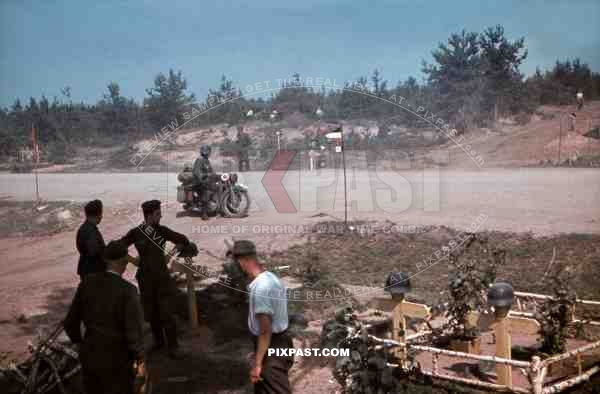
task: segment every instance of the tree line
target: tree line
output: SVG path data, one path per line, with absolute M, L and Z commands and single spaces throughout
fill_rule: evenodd
M 386 122 L 415 127 L 425 122 L 392 104 L 386 104 L 379 98 L 403 97 L 414 107 L 422 106 L 460 131 L 492 125 L 500 117 L 531 113 L 541 104 L 572 104 L 576 93 L 580 89 L 588 100 L 600 99 L 600 75 L 579 59 L 557 60 L 552 69 L 543 72 L 538 68 L 533 76 L 526 77 L 519 68 L 527 57 L 524 38 L 509 40 L 502 26 L 497 25 L 479 33 L 462 31 L 452 35 L 431 52 L 432 63 L 423 62 L 421 70 L 425 77 L 421 84 L 413 76 L 393 86 L 375 69 L 370 76 L 360 76 L 347 90 L 303 85 L 300 74 L 294 74 L 279 91 L 267 98 L 244 97 L 241 89 L 224 75 L 218 88 L 209 90 L 208 97 L 216 98 L 221 104 L 188 122 L 184 127 L 192 128 L 221 123 L 236 124 L 245 120 L 249 110 L 265 118 L 275 109 L 283 116 L 297 112 L 315 118 L 315 109 L 322 108 L 324 120 L 377 119 L 385 128 Z M 0 156 L 13 156 L 20 147 L 30 145 L 32 124 L 38 132 L 39 141 L 55 159 L 69 156 L 74 145 L 110 146 L 151 135 L 175 120 L 180 125 L 184 124 L 183 114 L 197 104 L 196 96 L 188 91 L 187 82 L 181 71 L 170 70 L 167 74 L 158 74 L 141 102 L 122 96 L 118 82 L 109 82 L 102 99 L 94 104 L 72 102 L 70 87 L 63 89 L 60 96 L 32 98 L 26 103 L 17 98 L 9 108 L 0 108 Z

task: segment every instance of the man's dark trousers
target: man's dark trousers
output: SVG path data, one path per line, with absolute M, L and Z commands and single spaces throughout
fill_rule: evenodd
M 169 279 L 159 280 L 139 275 L 137 279 L 142 297 L 142 304 L 144 308 L 144 313 L 151 327 L 156 346 L 163 346 L 165 343 L 165 336 L 170 349 L 176 348 L 178 345 L 176 323 L 173 313 L 173 304 L 176 291 Z
M 166 263 L 164 251 L 166 240 L 176 245 L 180 244 L 185 245 L 189 244 L 188 238 L 181 234 L 173 231 L 164 226 L 158 225 L 153 227 L 143 224 L 128 232 L 121 240 L 128 246 L 134 243 L 140 257 L 140 264 L 136 276 L 139 286 L 145 320 L 151 324 L 156 345 L 163 345 L 166 336 L 168 347 L 172 350 L 178 347 L 176 327 L 172 304 L 177 292 L 176 286 L 171 278 Z
M 135 377 L 135 374 L 133 368 L 113 368 L 105 370 L 91 370 L 82 365 L 82 376 L 84 389 L 86 394 L 116 394 L 133 393 Z
M 264 358 L 261 376 L 263 380 L 258 382 L 254 386 L 254 394 L 286 394 L 292 392 L 288 374 L 290 369 L 293 365 L 294 359 L 293 355 L 280 355 L 274 354 L 269 356 L 267 352 Z M 272 334 L 271 341 L 269 349 L 293 349 L 293 342 L 290 336 L 285 332 L 280 334 Z M 256 352 L 257 341 L 257 337 L 253 337 Z

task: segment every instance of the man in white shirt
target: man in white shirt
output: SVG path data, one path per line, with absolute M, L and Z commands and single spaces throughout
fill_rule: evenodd
M 287 299 L 286 290 L 277 276 L 267 270 L 258 262 L 254 243 L 246 240 L 235 241 L 232 250 L 232 256 L 239 265 L 241 269 L 252 281 L 248 287 L 250 292 L 249 301 L 248 327 L 252 335 L 255 346 L 255 353 L 254 362 L 250 374 L 250 380 L 254 385 L 255 393 L 291 393 L 288 373 L 293 363 L 293 355 L 267 355 L 268 349 L 293 349 L 293 342 L 287 332 L 288 324 Z

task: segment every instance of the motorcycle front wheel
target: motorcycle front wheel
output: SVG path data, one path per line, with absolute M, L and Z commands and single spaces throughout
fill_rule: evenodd
M 222 204 L 222 208 L 224 216 L 238 218 L 247 216 L 247 213 L 249 209 L 250 202 L 249 197 L 247 191 L 226 191 L 223 197 Z

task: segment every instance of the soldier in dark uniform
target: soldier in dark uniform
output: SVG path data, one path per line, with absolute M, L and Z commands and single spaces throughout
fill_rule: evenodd
M 239 149 L 239 171 L 243 172 L 245 167 L 246 172 L 250 170 L 249 161 L 249 154 L 248 150 L 251 148 L 252 142 L 250 138 L 247 134 L 243 132 L 243 128 L 240 126 L 238 129 L 237 141 Z
M 195 179 L 196 190 L 198 190 L 200 197 L 200 211 L 203 220 L 208 219 L 208 195 L 209 177 L 213 172 L 209 157 L 211 153 L 211 147 L 207 145 L 203 145 L 200 149 L 200 153 L 201 157 L 197 158 L 193 167 L 193 172 Z
M 107 271 L 86 275 L 79 284 L 77 291 L 64 323 L 65 331 L 73 343 L 80 344 L 79 357 L 81 363 L 84 388 L 87 394 L 114 394 L 133 393 L 136 363 L 139 370 L 144 368 L 144 349 L 142 319 L 142 312 L 136 287 L 121 277 L 128 263 L 127 247 L 119 242 L 113 241 L 108 244 L 104 252 L 104 257 L 107 262 Z M 82 321 L 85 327 L 85 334 L 82 339 L 80 327 Z
M 190 243 L 189 239 L 185 236 L 159 224 L 161 217 L 160 200 L 151 200 L 143 203 L 142 208 L 145 222 L 130 230 L 121 240 L 127 247 L 134 244 L 139 254 L 139 266 L 136 276 L 139 285 L 145 320 L 150 323 L 154 338 L 153 351 L 164 347 L 166 338 L 169 356 L 173 358 L 181 358 L 185 356 L 178 344 L 177 340 L 176 323 L 174 318 L 172 305 L 173 299 L 177 292 L 176 286 L 169 273 L 164 248 L 166 241 L 173 242 L 179 252 Z
M 103 214 L 103 206 L 101 200 L 93 200 L 86 204 L 84 208 L 86 219 L 84 223 L 79 227 L 76 237 L 76 247 L 80 255 L 77 268 L 77 274 L 82 278 L 86 275 L 91 273 L 104 272 L 106 268 L 106 265 L 102 258 L 105 245 L 104 239 L 97 226 L 101 222 Z

